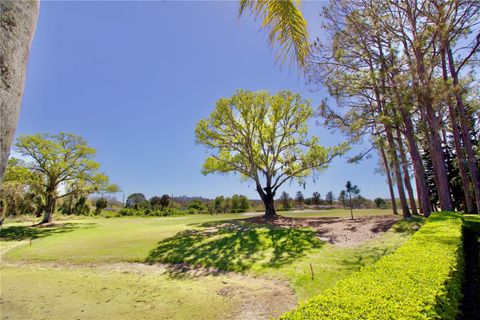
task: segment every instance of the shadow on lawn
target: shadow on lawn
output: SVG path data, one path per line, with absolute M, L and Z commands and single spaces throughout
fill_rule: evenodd
M 146 260 L 149 264 L 159 262 L 172 264 L 170 274 L 179 277 L 184 276 L 184 270 L 178 264 L 186 263 L 193 266 L 211 268 L 217 270 L 210 273 L 215 273 L 219 270 L 228 271 L 245 271 L 250 269 L 255 265 L 262 267 L 272 267 L 276 268 L 289 263 L 306 255 L 307 251 L 314 248 L 321 248 L 322 242 L 317 239 L 313 231 L 305 229 L 282 228 L 269 226 L 261 226 L 241 221 L 225 221 L 221 222 L 212 222 L 201 224 L 198 229 L 183 231 L 173 237 L 164 240 L 159 243 L 156 249 L 152 250 Z
M 480 234 L 480 216 L 476 215 L 466 215 L 463 230 L 463 238 L 465 263 L 464 268 L 464 278 L 462 290 L 464 295 L 461 305 L 462 314 L 459 317 L 459 319 L 480 319 Z
M 95 226 L 95 223 L 66 223 L 62 224 L 57 224 L 50 226 L 7 226 L 2 228 L 0 232 L 0 239 L 3 241 L 18 241 L 28 239 L 36 239 L 46 237 L 51 235 L 65 233 L 73 231 L 77 229 L 84 228 L 91 228 Z

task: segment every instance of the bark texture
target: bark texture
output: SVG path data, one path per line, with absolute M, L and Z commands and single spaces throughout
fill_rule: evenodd
M 30 48 L 36 25 L 39 8 L 39 1 L 12 1 L 2 0 L 0 3 L 0 184 L 2 183 L 4 173 L 9 155 L 15 132 L 23 95 L 26 73 L 26 69 Z
M 468 213 L 474 213 L 474 206 L 473 201 L 471 197 L 469 187 L 470 183 L 468 177 L 466 165 L 466 161 L 464 153 L 464 149 L 462 147 L 462 142 L 461 135 L 458 124 L 458 120 L 456 112 L 454 108 L 452 99 L 450 94 L 447 94 L 447 100 L 448 108 L 451 122 L 455 152 L 456 152 L 460 175 L 462 184 L 464 188 L 465 206 Z M 442 51 L 442 73 L 444 81 L 448 86 L 448 80 L 449 80 L 445 55 L 445 51 Z
M 455 65 L 453 53 L 449 43 L 447 43 L 447 53 L 449 64 L 450 73 L 453 81 L 453 87 L 457 105 L 460 121 L 461 131 L 461 135 L 466 153 L 467 157 L 467 164 L 471 175 L 472 183 L 474 188 L 475 200 L 477 207 L 477 213 L 480 213 L 480 174 L 478 170 L 471 141 L 468 133 L 470 129 L 469 126 L 465 108 L 459 84 L 458 73 L 455 67 Z
M 395 197 L 395 194 L 393 188 L 393 184 L 392 180 L 389 166 L 386 154 L 384 148 L 380 146 L 379 148 L 381 156 L 382 156 L 382 160 L 384 164 L 389 190 L 393 213 L 396 215 L 398 214 Z
M 405 152 L 403 144 L 403 141 L 401 136 L 400 131 L 397 130 L 397 138 L 400 157 L 402 163 L 402 167 L 404 182 L 405 187 L 407 191 L 409 199 L 410 207 L 413 215 L 418 215 L 418 213 L 412 186 L 410 181 L 409 168 L 408 170 L 409 165 Z
M 411 216 L 404 189 L 398 158 L 396 151 L 396 148 L 392 132 L 392 128 L 386 125 L 386 133 L 390 158 L 392 165 L 393 170 L 395 177 L 398 192 L 402 209 L 403 217 L 407 218 Z

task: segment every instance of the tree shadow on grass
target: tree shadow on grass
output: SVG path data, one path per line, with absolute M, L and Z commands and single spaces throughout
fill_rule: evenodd
M 309 250 L 321 247 L 323 243 L 318 239 L 312 230 L 306 229 L 285 228 L 259 225 L 241 221 L 226 221 L 222 222 L 211 222 L 202 224 L 196 229 L 183 231 L 172 237 L 161 241 L 155 249 L 151 251 L 146 260 L 147 264 L 159 262 L 172 264 L 170 270 L 170 275 L 182 277 L 184 268 L 178 268 L 178 264 L 187 264 L 196 267 L 212 268 L 216 270 L 243 272 L 248 270 L 255 266 L 277 268 L 290 263 L 305 256 Z
M 463 297 L 461 304 L 462 313 L 459 317 L 459 319 L 480 319 L 480 234 L 480 216 L 476 215 L 467 215 L 465 219 L 463 231 L 463 239 L 465 263 L 464 266 L 464 279 L 462 287 Z
M 0 232 L 0 239 L 3 241 L 18 241 L 28 239 L 32 239 L 32 240 L 49 236 L 57 234 L 65 233 L 73 231 L 77 229 L 91 228 L 97 225 L 94 223 L 66 223 L 62 224 L 57 224 L 50 226 L 7 226 L 2 228 Z

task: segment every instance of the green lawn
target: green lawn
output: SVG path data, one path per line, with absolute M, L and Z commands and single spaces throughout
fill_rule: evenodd
M 248 317 L 245 313 L 252 312 L 249 318 L 267 318 L 278 315 L 292 307 L 296 300 L 303 300 L 328 288 L 362 267 L 371 264 L 384 255 L 392 252 L 413 234 L 412 225 L 419 225 L 423 222 L 420 218 L 399 222 L 389 231 L 379 237 L 352 248 L 342 248 L 319 241 L 310 229 L 289 229 L 255 224 L 239 219 L 247 217 L 241 214 L 205 215 L 165 218 L 138 218 L 88 219 L 68 221 L 51 228 L 31 228 L 23 224 L 8 224 L 1 232 L 1 252 L 8 251 L 4 254 L 1 272 L 1 311 L 11 319 L 49 319 L 94 318 L 95 313 L 104 318 L 125 319 L 129 318 L 222 319 Z M 327 210 L 329 211 L 281 213 L 293 217 L 349 216 L 348 210 Z M 155 265 L 161 263 L 186 263 L 207 268 L 200 275 L 171 264 Z M 383 210 L 355 210 L 355 215 L 386 214 Z

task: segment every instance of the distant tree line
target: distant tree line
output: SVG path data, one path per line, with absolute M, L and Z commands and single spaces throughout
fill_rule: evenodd
M 250 200 L 246 196 L 235 194 L 231 197 L 218 196 L 213 200 L 197 197 L 192 200 L 186 202 L 184 197 L 179 197 L 180 201 L 176 201 L 176 198 L 172 198 L 166 194 L 159 196 L 153 196 L 148 201 L 144 194 L 140 193 L 133 193 L 127 197 L 124 209 L 120 210 L 120 215 L 149 215 L 162 216 L 188 214 L 209 214 L 232 213 L 240 213 L 248 211 L 251 206 Z

